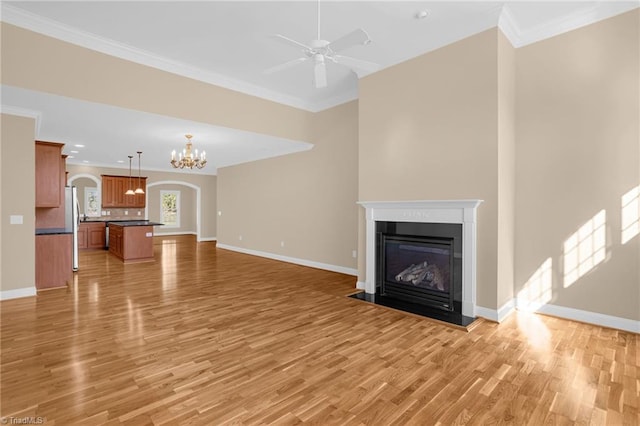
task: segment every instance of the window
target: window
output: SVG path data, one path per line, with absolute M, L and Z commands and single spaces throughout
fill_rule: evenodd
M 161 208 L 160 215 L 160 221 L 164 223 L 164 227 L 180 227 L 180 191 L 160 190 L 160 204 Z
M 84 214 L 87 216 L 100 216 L 100 200 L 97 188 L 95 187 L 84 187 Z

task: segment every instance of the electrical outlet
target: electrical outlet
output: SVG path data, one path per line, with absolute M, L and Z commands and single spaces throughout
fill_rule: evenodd
M 242 241 L 243 239 L 242 235 L 241 235 L 238 237 L 239 241 Z
M 141 216 L 141 211 L 138 211 L 137 214 L 139 216 Z
M 126 216 L 128 215 L 128 211 L 126 209 L 124 212 L 125 217 Z
M 353 258 L 357 258 L 357 251 L 355 250 L 352 251 L 352 256 Z
M 222 216 L 222 211 L 218 211 L 217 214 L 218 212 L 218 216 Z
M 281 247 L 284 247 L 285 246 L 285 242 L 283 241 L 281 241 L 280 244 Z

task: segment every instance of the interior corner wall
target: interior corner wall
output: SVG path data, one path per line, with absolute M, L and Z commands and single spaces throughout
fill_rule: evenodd
M 354 101 L 314 114 L 308 140 L 315 144 L 311 150 L 274 158 L 220 168 L 218 172 L 218 209 L 221 214 L 218 218 L 218 243 L 236 248 L 255 251 L 272 256 L 281 256 L 355 270 L 357 263 L 351 252 L 357 249 L 357 210 L 358 102 Z
M 516 292 L 524 298 L 542 297 L 536 302 L 634 320 L 640 320 L 640 237 L 636 235 L 624 243 L 622 237 L 623 197 L 640 184 L 640 9 L 629 12 L 516 50 L 516 139 Z M 628 214 L 638 223 L 638 206 Z M 604 214 L 604 230 L 592 232 L 594 225 L 597 230 Z M 596 251 L 602 248 L 605 254 L 602 259 Z M 578 252 L 572 249 L 578 241 Z M 599 239 L 603 231 L 606 239 Z
M 2 113 L 1 118 L 1 166 L 0 175 L 2 204 L 1 209 L 1 283 L 0 291 L 4 292 L 13 290 L 30 289 L 35 293 L 35 191 L 25 191 L 24 188 L 35 188 L 35 120 L 31 118 L 20 117 Z M 10 219 L 12 215 L 22 216 L 23 224 L 10 224 Z M 19 177 L 19 185 L 16 185 L 16 177 Z M 22 161 L 14 161 L 17 157 Z
M 512 307 L 514 295 L 515 258 L 515 199 L 516 195 L 515 180 L 515 146 L 516 142 L 515 125 L 515 100 L 516 90 L 515 67 L 515 49 L 501 31 L 498 31 L 498 134 L 498 201 L 497 256 L 498 260 L 497 281 L 497 304 L 498 308 L 505 306 Z
M 359 112 L 359 201 L 389 201 L 455 199 L 484 199 L 478 210 L 477 305 L 497 310 L 498 248 L 498 81 L 497 77 L 498 59 L 497 29 L 494 28 L 368 76 L 360 80 Z M 361 281 L 366 273 L 360 269 L 359 274 Z

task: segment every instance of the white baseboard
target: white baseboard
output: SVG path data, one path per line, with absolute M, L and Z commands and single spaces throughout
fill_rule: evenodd
M 0 291 L 0 300 L 7 300 L 19 298 L 37 296 L 37 291 L 35 287 L 27 287 L 25 288 L 16 289 L 10 290 Z
M 515 312 L 515 299 L 510 299 L 512 300 L 507 301 L 504 305 L 497 310 L 483 307 L 479 306 L 476 306 L 475 311 L 476 316 L 484 318 L 499 323 L 505 320 L 510 315 Z
M 581 322 L 611 328 L 640 334 L 640 321 L 617 317 L 599 313 L 581 310 L 555 305 L 546 304 L 537 309 L 535 312 L 562 318 Z
M 154 236 L 171 236 L 190 235 L 194 235 L 198 236 L 196 232 L 169 232 L 165 233 L 154 233 Z M 199 237 L 201 238 L 197 238 L 197 242 L 199 242 L 217 241 L 216 237 Z
M 485 318 L 498 323 L 503 321 L 516 310 L 527 312 L 533 312 L 581 322 L 640 334 L 640 321 L 633 320 L 587 311 L 555 305 L 547 304 L 541 306 L 534 310 L 517 307 L 517 299 L 512 299 L 506 303 L 498 310 L 476 306 L 476 316 Z
M 358 276 L 358 273 L 356 269 L 333 265 L 302 259 L 285 256 L 271 253 L 254 250 L 218 243 L 217 248 L 229 250 L 251 255 L 268 258 L 285 262 L 336 272 L 348 275 Z

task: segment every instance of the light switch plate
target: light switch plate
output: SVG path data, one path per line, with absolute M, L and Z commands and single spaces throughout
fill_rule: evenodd
M 23 215 L 10 215 L 10 224 L 14 225 L 23 224 Z

